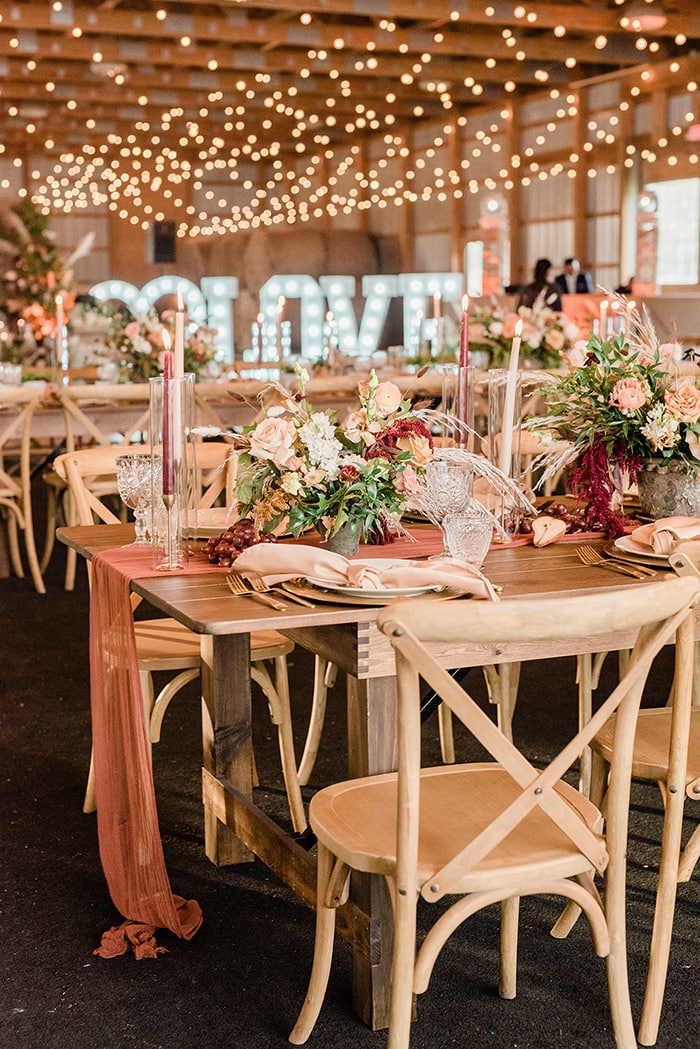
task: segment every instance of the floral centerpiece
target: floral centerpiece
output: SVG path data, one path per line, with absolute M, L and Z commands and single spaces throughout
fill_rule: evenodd
M 495 304 L 471 306 L 469 318 L 469 341 L 470 351 L 484 350 L 490 354 L 491 366 L 500 367 L 508 364 L 516 324 L 522 319 L 523 323 L 520 353 L 522 357 L 531 359 L 539 367 L 546 369 L 559 368 L 562 363 L 562 354 L 573 347 L 579 336 L 579 328 L 562 312 L 553 310 L 537 300 L 532 307 L 521 306 L 517 311 L 500 309 Z
M 660 344 L 649 322 L 635 315 L 634 336 L 627 339 L 624 332 L 602 342 L 596 335 L 576 346 L 569 355 L 570 371 L 565 377 L 553 380 L 542 390 L 550 414 L 537 422 L 551 436 L 571 442 L 564 456 L 573 466 L 570 481 L 573 492 L 587 502 L 587 520 L 593 527 L 600 527 L 617 536 L 625 529 L 619 509 L 622 491 L 636 481 L 643 464 L 651 459 L 663 465 L 676 464 L 693 474 L 700 470 L 700 375 L 697 368 L 680 360 L 682 349 L 675 343 Z M 561 468 L 561 458 L 554 468 Z
M 9 264 L 3 275 L 1 289 L 1 306 L 14 328 L 14 342 L 20 345 L 29 333 L 37 344 L 55 335 L 57 295 L 61 294 L 66 316 L 70 313 L 75 303 L 76 283 L 73 270 L 75 263 L 89 252 L 94 238 L 93 234 L 86 235 L 75 250 L 66 259 L 60 255 L 46 215 L 27 197 L 11 207 L 0 211 L 0 251 L 10 259 Z
M 308 372 L 297 367 L 301 392 L 295 395 L 273 384 L 278 401 L 265 409 L 264 417 L 245 431 L 239 460 L 236 492 L 241 516 L 252 516 L 258 533 L 269 533 L 283 525 L 296 537 L 312 525 L 326 540 L 347 526 L 359 541 L 382 543 L 392 540 L 407 494 L 433 455 L 433 440 L 429 430 L 392 382 L 379 382 L 375 372 L 358 384 L 360 406 L 338 423 L 334 410 L 314 411 L 305 394 Z
M 172 344 L 175 336 L 175 310 L 164 311 L 160 317 L 154 308 L 146 314 L 132 317 L 128 312 L 118 311 L 113 314 L 111 326 L 105 341 L 106 358 L 115 361 L 127 378 L 136 381 L 145 381 L 162 373 L 162 358 L 164 347 L 163 333 L 168 331 Z M 192 372 L 198 376 L 210 369 L 216 373 L 216 349 L 215 340 L 218 330 L 204 326 L 192 327 L 185 318 L 184 361 L 185 372 Z

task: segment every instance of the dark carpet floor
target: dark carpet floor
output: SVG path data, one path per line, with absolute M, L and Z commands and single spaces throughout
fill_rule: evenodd
M 161 935 L 170 952 L 153 961 L 137 961 L 131 956 L 107 961 L 92 956 L 102 932 L 119 919 L 107 893 L 98 858 L 95 817 L 81 812 L 90 745 L 87 651 L 88 607 L 84 565 L 74 594 L 61 589 L 65 551 L 59 549 L 47 574 L 48 595 L 36 596 L 28 580 L 0 579 L 1 652 L 2 914 L 0 1045 L 3 1049 L 229 1049 L 284 1046 L 303 998 L 312 957 L 313 915 L 259 863 L 217 870 L 203 857 L 202 844 L 198 696 L 194 687 L 177 699 L 168 714 L 154 760 L 162 834 L 173 891 L 201 902 L 204 926 L 190 943 Z M 518 998 L 503 1002 L 496 996 L 498 913 L 487 911 L 467 921 L 442 954 L 427 993 L 421 997 L 412 1033 L 412 1049 L 460 1046 L 476 1049 L 613 1048 L 606 995 L 604 962 L 594 956 L 583 921 L 564 942 L 548 935 L 559 908 L 553 899 L 523 902 Z M 653 903 L 661 813 L 656 789 L 635 783 L 630 848 L 629 936 L 631 985 L 635 1015 L 639 1016 Z M 680 887 L 660 1049 L 698 1047 L 698 946 L 700 942 L 700 878 Z M 525 668 L 514 731 L 530 757 L 543 761 L 576 719 L 572 660 Z M 351 1012 L 349 959 L 344 944 L 338 941 L 329 992 L 310 1047 L 384 1047 L 387 1035 L 367 1029 Z M 328 722 L 312 787 L 344 772 L 344 698 L 341 684 L 332 693 Z M 259 696 L 256 745 L 264 802 L 279 811 L 284 801 L 274 735 Z M 310 687 L 310 660 L 298 651 L 292 658 L 292 683 L 301 737 Z M 667 656 L 645 703 L 663 702 L 669 684 Z M 427 746 L 435 747 L 436 724 L 425 725 Z M 483 694 L 478 675 L 469 681 Z

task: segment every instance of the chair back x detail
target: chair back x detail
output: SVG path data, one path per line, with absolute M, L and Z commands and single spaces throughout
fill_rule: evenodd
M 0 386 L 0 505 L 7 520 L 10 559 L 16 575 L 22 579 L 24 571 L 18 536 L 20 531 L 23 536 L 27 562 L 36 591 L 43 594 L 45 589 L 35 543 L 31 495 L 32 468 L 31 453 L 31 429 L 34 412 L 42 398 L 44 391 L 34 388 L 24 387 Z

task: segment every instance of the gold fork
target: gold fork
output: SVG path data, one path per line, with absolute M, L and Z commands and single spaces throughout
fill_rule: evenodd
M 266 593 L 261 593 L 250 584 L 241 576 L 235 573 L 227 573 L 226 580 L 230 590 L 235 594 L 241 596 L 248 596 L 267 606 L 279 611 L 286 611 L 288 606 Z
M 625 563 L 607 558 L 594 548 L 590 546 L 582 546 L 577 548 L 576 553 L 582 563 L 594 566 L 602 567 L 639 579 L 650 578 L 655 574 L 654 570 L 645 567 Z
M 247 576 L 244 581 L 258 593 L 278 593 L 279 591 L 272 585 L 266 584 L 261 577 Z M 308 600 L 285 589 L 283 593 L 284 598 L 308 608 L 316 608 L 315 604 Z

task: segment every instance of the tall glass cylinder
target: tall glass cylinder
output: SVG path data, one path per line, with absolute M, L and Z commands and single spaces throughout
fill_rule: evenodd
M 152 457 L 152 500 L 154 520 L 160 515 L 163 523 L 155 535 L 156 567 L 164 571 L 184 568 L 187 558 L 187 538 L 192 532 L 196 498 L 195 480 L 196 474 L 194 431 L 195 415 L 195 375 L 189 374 L 165 380 L 162 376 L 150 379 L 150 430 Z M 165 509 L 162 515 L 157 514 L 161 506 Z
M 472 450 L 472 443 L 474 423 L 474 392 L 475 370 L 472 366 L 464 367 L 458 364 L 449 363 L 441 366 L 442 386 L 441 407 L 445 417 L 442 424 L 442 444 L 446 447 L 457 446 Z
M 512 374 L 509 369 L 491 369 L 488 373 L 488 442 L 490 463 L 499 468 L 504 476 L 518 483 L 520 476 L 520 445 L 522 402 L 522 387 L 520 373 Z M 507 537 L 517 534 L 519 521 L 519 508 L 515 497 L 503 492 L 491 492 L 490 507 L 500 522 Z

